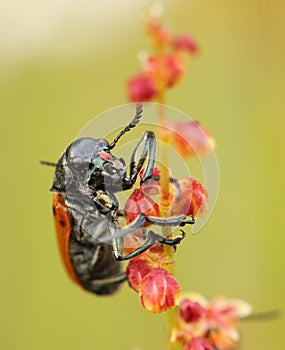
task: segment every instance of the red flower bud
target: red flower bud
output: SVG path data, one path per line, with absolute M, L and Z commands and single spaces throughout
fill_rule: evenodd
M 150 56 L 147 63 L 146 68 L 147 73 L 151 76 L 158 86 L 162 85 L 169 88 L 173 87 L 180 80 L 184 73 L 185 68 L 184 63 L 179 56 L 168 54 L 163 55 L 165 56 Z
M 213 346 L 208 342 L 204 339 L 197 337 L 193 337 L 185 346 L 183 350 L 213 350 Z
M 177 50 L 184 51 L 190 54 L 194 54 L 198 52 L 198 48 L 197 44 L 194 39 L 190 36 L 186 34 L 182 34 L 175 37 L 172 43 L 174 50 Z
M 173 141 L 173 145 L 181 155 L 181 156 L 185 158 L 188 156 L 206 156 L 212 152 L 215 146 L 215 141 L 211 134 L 201 126 L 199 122 L 195 121 L 196 122 L 190 121 L 192 122 L 186 122 L 168 123 L 162 131 L 163 139 L 167 141 L 169 140 Z
M 135 220 L 137 216 L 141 214 L 142 213 L 146 215 L 147 216 L 159 216 L 159 208 L 158 204 L 154 201 L 140 189 L 135 189 L 134 191 L 128 199 L 125 205 L 124 212 L 126 220 L 129 223 Z M 145 226 L 149 226 L 149 223 L 146 223 Z
M 134 102 L 138 102 L 149 101 L 153 99 L 155 97 L 156 93 L 155 86 L 153 81 L 152 78 L 147 75 L 143 73 L 134 77 L 128 81 L 128 91 L 129 99 Z
M 168 309 L 175 307 L 180 295 L 180 288 L 177 282 L 174 277 L 170 273 L 163 269 L 159 268 L 155 268 L 145 275 L 141 283 L 139 291 L 141 302 L 144 308 L 149 311 L 155 313 L 162 312 Z
M 171 32 L 166 28 L 160 25 L 156 20 L 153 20 L 148 23 L 147 24 L 147 28 L 149 33 L 159 46 L 165 46 L 165 45 L 170 43 L 172 36 Z
M 180 313 L 180 317 L 187 323 L 195 322 L 198 321 L 205 311 L 205 310 L 199 303 L 192 301 L 188 299 L 184 299 L 180 304 L 180 308 L 179 309 Z
M 126 274 L 131 287 L 137 292 L 138 292 L 141 286 L 142 281 L 143 277 L 151 271 L 151 267 L 149 266 L 148 265 L 144 259 L 137 258 L 133 258 L 130 262 L 126 270 Z
M 152 179 L 154 177 L 160 176 L 160 170 L 158 168 L 154 167 L 152 173 L 152 177 L 151 175 Z M 143 175 L 145 171 L 145 168 L 144 168 L 140 171 L 139 175 L 142 180 Z
M 177 193 L 171 206 L 171 210 L 170 215 L 176 216 L 181 215 L 190 215 L 194 217 L 204 215 L 206 211 L 207 207 L 208 194 L 204 187 L 197 181 L 189 177 L 185 176 L 178 180 L 178 184 L 180 189 L 180 193 L 181 194 Z

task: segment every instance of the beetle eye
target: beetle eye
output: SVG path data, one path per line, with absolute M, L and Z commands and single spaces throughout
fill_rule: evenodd
M 85 160 L 80 157 L 75 157 L 70 160 L 70 165 L 73 170 L 77 173 L 83 174 L 84 173 L 88 170 L 88 167 L 90 170 L 90 164 L 89 162 Z
M 73 168 L 78 169 L 76 168 L 81 168 L 83 164 L 83 162 L 82 158 L 78 157 L 75 157 L 71 159 L 70 162 Z

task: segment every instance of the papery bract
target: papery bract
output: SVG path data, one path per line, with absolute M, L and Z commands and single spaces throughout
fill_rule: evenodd
M 152 171 L 152 173 L 151 178 L 155 178 L 160 176 L 160 169 L 159 169 L 155 167 L 154 167 Z M 139 174 L 140 178 L 141 180 L 143 176 L 145 171 L 145 168 L 143 168 L 140 172 Z
M 180 293 L 180 288 L 177 282 L 173 276 L 168 270 L 172 270 L 174 262 L 173 257 L 166 255 L 163 247 L 159 244 L 155 244 L 148 249 L 147 251 L 132 259 L 127 267 L 126 274 L 129 282 L 132 288 L 139 293 L 140 299 L 143 306 L 146 310 L 154 313 L 161 312 L 174 307 L 178 300 Z
M 183 350 L 214 350 L 212 345 L 207 341 L 204 339 L 197 337 L 193 337 L 185 346 Z
M 238 339 L 235 339 L 231 337 L 226 333 L 221 330 L 216 329 L 218 330 L 213 329 L 208 332 L 207 337 L 208 341 L 215 346 L 216 349 L 223 350 L 232 350 L 236 349 L 236 346 L 238 342 Z
M 172 34 L 168 29 L 162 26 L 156 21 L 151 21 L 147 23 L 147 28 L 148 32 L 152 38 L 158 46 L 162 47 L 170 43 L 171 42 Z
M 196 217 L 197 216 L 202 216 L 206 213 L 208 197 L 207 191 L 200 182 L 190 177 L 185 176 L 177 180 L 169 182 L 168 195 L 168 200 L 170 209 L 169 212 L 170 216 L 175 216 L 184 215 Z M 152 175 L 153 180 L 141 184 L 140 191 L 140 197 L 145 196 L 145 200 L 151 203 L 150 198 L 151 196 L 160 195 L 161 190 L 160 181 L 154 179 L 159 177 L 160 173 L 158 169 L 154 167 L 153 177 Z M 157 213 L 159 208 L 155 207 L 154 211 Z M 145 209 L 148 206 L 146 205 L 140 207 Z M 137 196 L 132 194 L 133 198 Z M 141 177 L 144 170 L 140 174 Z
M 146 74 L 142 73 L 137 75 L 128 81 L 128 95 L 130 100 L 134 102 L 138 102 L 149 101 L 151 100 L 155 97 L 156 93 L 155 86 L 152 78 Z
M 244 301 L 235 299 L 227 299 L 223 297 L 218 297 L 210 301 L 207 307 L 207 312 L 205 316 L 204 323 L 203 327 L 208 327 L 208 329 L 217 328 L 220 334 L 213 334 L 215 339 L 217 339 L 225 344 L 222 350 L 227 350 L 232 348 L 234 344 L 238 342 L 239 338 L 239 334 L 236 325 L 237 320 L 247 316 L 251 313 L 252 309 L 250 304 Z M 232 344 L 232 347 L 229 345 Z
M 176 50 L 184 51 L 190 54 L 194 54 L 198 52 L 198 48 L 197 44 L 193 38 L 190 35 L 186 34 L 182 34 L 175 37 L 172 42 L 172 45 L 175 51 Z
M 166 254 L 161 244 L 156 244 L 149 248 L 149 249 L 145 255 L 147 256 L 148 260 L 148 264 L 154 268 L 157 267 L 161 268 L 169 272 L 173 270 L 174 264 L 174 258 Z
M 145 239 L 143 230 L 144 229 L 140 228 L 130 234 L 124 236 L 124 247 L 123 251 L 126 255 L 133 252 L 135 250 L 144 243 Z
M 135 257 L 130 261 L 128 266 L 126 272 L 129 282 L 131 286 L 134 290 L 138 291 L 142 281 L 142 278 L 154 268 L 160 268 L 166 270 L 171 270 L 174 264 L 174 259 L 165 254 L 163 247 L 159 244 L 155 244 L 149 248 L 146 252 L 139 255 L 139 256 Z M 141 243 L 141 242 L 134 246 L 133 250 L 138 247 Z
M 173 87 L 182 78 L 185 68 L 183 60 L 179 56 L 170 54 L 165 54 L 161 56 L 150 56 L 146 64 L 146 71 L 152 78 L 158 88 L 168 87 L 169 88 Z
M 226 315 L 231 318 L 236 319 L 247 317 L 252 312 L 252 308 L 250 304 L 249 303 L 239 299 L 228 299 L 224 297 L 219 297 L 212 299 L 209 304 L 209 307 L 212 311 Z
M 185 296 L 183 300 L 188 300 L 192 302 L 198 302 L 204 310 L 200 317 L 194 322 L 189 322 L 185 324 L 185 321 L 180 312 L 181 319 L 179 333 L 179 342 L 183 341 L 183 335 L 188 342 L 190 333 L 193 336 L 202 338 L 206 337 L 207 341 L 213 345 L 215 349 L 224 350 L 231 350 L 235 348 L 239 338 L 239 334 L 237 328 L 237 322 L 238 318 L 245 317 L 249 315 L 251 311 L 251 306 L 247 303 L 241 300 L 229 299 L 222 297 L 214 298 L 213 300 L 209 301 L 201 295 L 196 293 L 193 293 Z M 180 306 L 183 306 L 183 302 Z
M 147 264 L 145 260 L 141 258 L 136 258 L 138 259 L 132 259 L 129 264 L 126 270 L 126 274 L 129 282 L 132 288 L 138 293 L 142 283 L 142 280 L 146 274 L 147 274 L 151 271 L 151 267 Z
M 162 130 L 162 137 L 168 141 L 172 141 L 175 148 L 180 153 L 182 157 L 195 156 L 206 156 L 212 152 L 215 146 L 215 141 L 211 134 L 201 126 L 199 122 L 195 121 L 189 122 L 175 122 L 177 123 L 168 122 L 166 126 Z
M 205 312 L 205 310 L 199 303 L 192 301 L 188 299 L 183 299 L 180 303 L 179 309 L 180 313 L 180 317 L 187 323 L 194 322 L 198 321 L 200 318 Z
M 134 191 L 128 199 L 125 205 L 124 210 L 125 217 L 127 222 L 129 223 L 133 221 L 142 213 L 147 216 L 159 216 L 159 207 L 157 203 L 149 196 L 143 193 L 143 192 L 140 187 L 140 189 L 135 189 Z M 145 226 L 151 225 L 147 222 L 146 221 Z
M 178 185 L 180 190 L 175 197 L 175 198 L 171 205 L 170 215 L 186 215 L 195 217 L 204 215 L 206 211 L 207 205 L 208 195 L 206 190 L 200 182 L 189 177 L 185 176 L 178 180 Z
M 144 22 L 148 35 L 151 37 L 155 54 L 148 57 L 144 56 L 142 67 L 142 72 L 128 82 L 128 94 L 131 101 L 135 102 L 150 101 L 156 99 L 161 102 L 166 89 L 174 87 L 181 79 L 185 72 L 185 57 L 184 52 L 192 55 L 198 51 L 197 45 L 194 39 L 190 36 L 186 34 L 179 35 L 175 35 L 169 30 L 161 24 L 161 10 L 160 6 L 154 6 L 155 10 L 149 12 Z
M 149 311 L 153 313 L 158 313 L 174 307 L 176 305 L 180 295 L 180 287 L 174 277 L 170 273 L 163 269 L 159 268 L 155 268 L 145 275 L 141 283 L 139 291 L 141 302 L 144 308 Z

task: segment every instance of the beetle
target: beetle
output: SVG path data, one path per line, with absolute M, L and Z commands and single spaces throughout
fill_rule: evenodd
M 146 163 L 141 179 L 141 184 L 151 180 L 155 161 L 156 143 L 155 134 L 151 131 L 146 131 L 135 148 L 131 156 L 128 176 L 125 160 L 115 157 L 111 152 L 121 137 L 139 123 L 143 110 L 141 104 L 136 104 L 136 114 L 131 121 L 116 137 L 111 143 L 104 139 L 97 139 L 86 137 L 75 140 L 64 151 L 57 163 L 43 162 L 43 164 L 55 166 L 54 180 L 50 190 L 54 192 L 53 203 L 53 211 L 59 248 L 64 265 L 69 275 L 75 282 L 86 290 L 99 295 L 113 294 L 126 279 L 125 272 L 121 271 L 121 261 L 130 259 L 144 252 L 157 242 L 175 247 L 184 238 L 185 234 L 169 239 L 144 228 L 145 240 L 143 244 L 129 254 L 123 254 L 124 242 L 124 236 L 151 223 L 160 226 L 181 226 L 194 223 L 194 218 L 185 221 L 186 215 L 166 218 L 154 217 L 148 217 L 142 213 L 132 222 L 128 226 L 120 227 L 118 218 L 125 215 L 120 209 L 115 193 L 131 189 L 135 183 L 144 163 Z

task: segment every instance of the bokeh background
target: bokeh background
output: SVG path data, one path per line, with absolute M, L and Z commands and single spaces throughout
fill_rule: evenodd
M 144 32 L 140 18 L 151 2 L 138 0 L 72 1 L 41 1 L 2 0 L 0 4 L 0 26 L 1 160 L 1 227 L 0 348 L 7 350 L 97 349 L 116 350 L 129 350 L 133 348 L 152 350 L 161 348 L 166 335 L 165 315 L 151 315 L 141 308 L 137 294 L 125 285 L 117 295 L 110 298 L 100 298 L 84 292 L 70 282 L 62 267 L 56 245 L 51 209 L 51 194 L 48 190 L 53 177 L 53 169 L 40 166 L 39 159 L 56 161 L 63 150 L 91 118 L 108 109 L 126 102 L 126 79 L 138 70 L 137 51 L 150 49 L 150 43 Z M 222 294 L 250 301 L 256 313 L 277 308 L 281 311 L 280 317 L 266 322 L 250 321 L 242 322 L 242 350 L 279 350 L 285 348 L 283 311 L 285 307 L 284 255 L 284 169 L 285 130 L 284 111 L 285 6 L 282 0 L 227 1 L 191 0 L 165 1 L 165 23 L 176 32 L 189 32 L 198 40 L 202 53 L 189 61 L 187 75 L 179 87 L 168 93 L 167 103 L 182 110 L 201 122 L 216 137 L 220 174 L 220 191 L 215 211 L 203 231 L 183 242 L 176 255 L 177 275 L 183 290 L 194 290 L 209 296 Z

